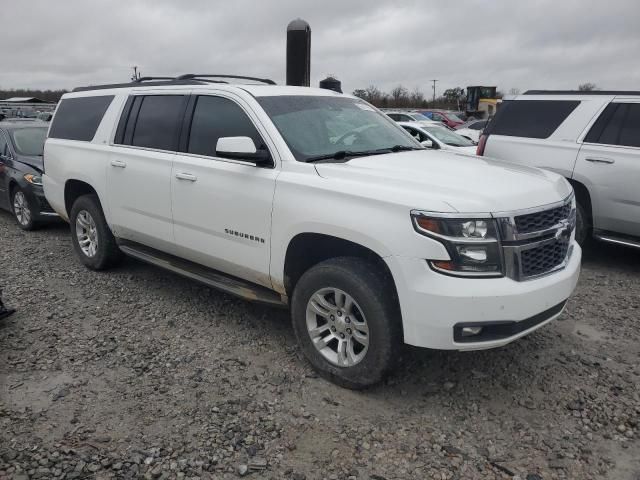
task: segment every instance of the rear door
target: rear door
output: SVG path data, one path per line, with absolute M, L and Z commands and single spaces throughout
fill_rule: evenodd
M 631 235 L 640 236 L 640 99 L 616 99 L 607 106 L 586 134 L 579 152 L 574 174 L 575 179 L 587 185 L 591 194 L 594 228 L 609 231 Z
M 147 93 L 129 98 L 117 131 L 113 151 L 110 155 L 107 173 L 107 186 L 112 225 L 119 237 L 153 247 L 170 253 L 174 250 L 171 202 L 171 178 L 172 164 L 178 144 L 180 131 L 188 97 L 188 92 L 171 92 L 171 94 Z
M 242 99 L 226 91 L 217 94 L 197 95 L 192 97 L 183 129 L 182 151 L 175 158 L 171 175 L 174 233 L 179 255 L 193 261 L 264 286 L 271 287 L 269 272 L 272 203 L 275 191 L 275 182 L 279 171 L 273 166 L 257 166 L 254 161 L 224 158 L 216 154 L 216 145 L 219 138 L 244 136 L 252 138 L 257 148 L 275 151 L 257 117 Z

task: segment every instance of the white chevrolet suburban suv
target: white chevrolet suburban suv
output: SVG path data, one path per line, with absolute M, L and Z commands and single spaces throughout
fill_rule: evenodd
M 290 307 L 294 330 L 304 355 L 322 375 L 343 386 L 357 389 L 378 382 L 393 367 L 401 343 L 436 349 L 469 350 L 499 347 L 527 334 L 559 316 L 578 279 L 582 251 L 574 240 L 575 203 L 571 185 L 558 174 L 460 154 L 427 150 L 388 117 L 360 99 L 326 90 L 262 84 L 247 77 L 245 84 L 226 84 L 220 76 L 187 75 L 171 80 L 81 88 L 63 96 L 52 121 L 44 152 L 44 189 L 53 209 L 70 222 L 74 249 L 87 268 L 104 269 L 117 263 L 124 253 L 247 299 Z
M 576 238 L 581 245 L 592 236 L 603 241 L 636 247 L 640 247 L 640 92 L 636 91 L 529 91 L 524 94 L 508 98 L 501 105 L 496 115 L 486 128 L 478 149 L 479 154 L 523 165 L 545 168 L 564 176 L 571 182 L 577 197 L 577 217 Z

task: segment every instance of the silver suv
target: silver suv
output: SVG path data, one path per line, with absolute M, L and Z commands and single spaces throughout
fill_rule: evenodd
M 560 174 L 567 178 L 575 190 L 578 204 L 576 238 L 581 244 L 592 235 L 604 241 L 640 247 L 640 91 L 599 91 L 585 92 L 563 91 L 529 91 L 524 94 L 506 99 L 493 119 L 486 128 L 478 146 L 478 154 L 526 165 L 544 168 Z

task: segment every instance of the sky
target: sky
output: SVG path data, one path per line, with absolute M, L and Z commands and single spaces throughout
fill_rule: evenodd
M 439 1 L 417 0 L 314 0 L 0 0 L 2 65 L 0 69 L 0 88 L 70 89 L 76 86 L 127 81 L 135 64 L 144 75 L 177 75 L 183 73 L 219 73 L 269 77 L 282 84 L 285 79 L 286 24 L 299 16 L 311 25 L 311 72 L 312 86 L 331 73 L 341 80 L 345 93 L 372 85 L 388 91 L 400 83 L 412 91 L 416 87 L 431 96 L 431 79 L 438 79 L 436 94 L 450 87 L 474 85 L 495 85 L 506 94 L 512 89 L 574 89 L 581 83 L 592 82 L 602 89 L 640 89 L 640 27 L 640 1 L 636 0 L 492 0 L 459 0 Z

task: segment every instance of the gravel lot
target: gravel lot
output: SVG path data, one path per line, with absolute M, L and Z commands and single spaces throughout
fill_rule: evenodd
M 4 285 L 4 300 L 19 311 L 0 325 L 0 478 L 167 478 L 376 479 L 518 478 L 524 480 L 560 478 L 640 479 L 640 252 L 597 244 L 586 255 L 580 284 L 561 320 L 505 348 L 481 353 L 433 352 L 407 348 L 399 371 L 385 384 L 363 392 L 345 391 L 315 376 L 297 350 L 287 312 L 241 301 L 164 271 L 129 259 L 115 271 L 96 273 L 83 268 L 73 255 L 67 225 L 60 224 L 28 234 L 18 229 L 9 214 L 0 211 L 0 285 Z

